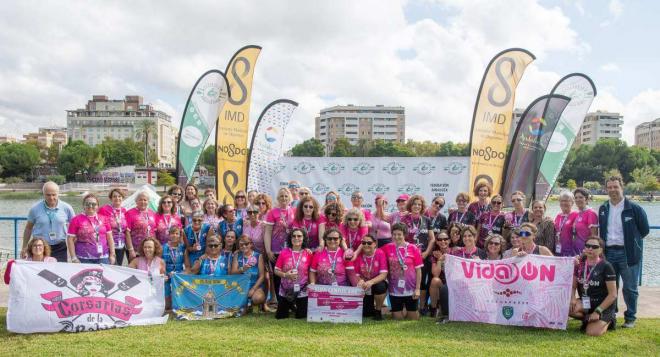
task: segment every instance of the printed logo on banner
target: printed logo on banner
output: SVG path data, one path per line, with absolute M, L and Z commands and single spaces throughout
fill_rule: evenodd
M 511 306 L 503 306 L 502 309 L 502 314 L 508 321 L 514 314 L 514 308 Z
M 539 118 L 532 118 L 531 123 L 528 127 L 529 132 L 534 136 L 539 136 L 543 135 L 544 131 L 543 128 L 545 127 L 546 123 L 545 119 L 543 118 L 537 117 Z
M 278 163 L 275 168 L 275 174 L 278 174 L 283 171 L 286 167 L 287 166 L 281 163 Z
M 413 195 L 419 192 L 421 188 L 416 185 L 411 183 L 409 183 L 399 186 L 399 187 L 397 191 L 402 194 L 404 193 L 409 195 Z
M 377 183 L 372 185 L 366 190 L 369 192 L 375 195 L 380 194 L 386 194 L 390 189 L 390 187 L 384 184 L 380 183 Z
M 294 166 L 293 169 L 294 171 L 300 174 L 307 174 L 311 172 L 315 168 L 313 164 L 309 162 L 305 161 L 303 161 Z
M 423 175 L 427 175 L 431 173 L 436 169 L 435 165 L 432 164 L 428 162 L 422 162 L 414 167 L 413 166 L 413 171 L 417 172 L 419 174 Z
M 62 326 L 61 332 L 76 332 L 91 331 L 125 326 L 132 316 L 138 314 L 142 311 L 142 307 L 138 307 L 143 301 L 125 294 L 123 302 L 109 297 L 118 292 L 125 293 L 140 283 L 139 279 L 133 276 L 117 284 L 103 276 L 103 270 L 98 268 L 83 269 L 68 280 L 45 268 L 38 275 L 60 289 L 45 293 L 40 296 L 49 302 L 41 304 L 44 310 L 54 312 L 59 319 L 68 319 L 60 322 Z M 74 323 L 80 316 L 85 314 L 89 315 L 85 321 L 87 325 L 75 325 Z M 74 292 L 77 296 L 69 298 L 63 298 L 64 292 Z M 90 323 L 94 323 L 97 328 L 89 327 Z
M 341 194 L 347 196 L 351 196 L 353 192 L 361 190 L 360 189 L 357 185 L 350 183 L 345 183 L 339 187 L 337 191 Z
M 337 175 L 341 173 L 345 168 L 342 164 L 334 162 L 330 162 L 322 169 L 326 172 L 331 175 Z
M 353 171 L 361 175 L 366 175 L 370 173 L 374 170 L 375 167 L 367 162 L 362 162 L 357 164 L 357 165 L 353 167 Z
M 317 183 L 311 186 L 311 190 L 314 195 L 323 195 L 330 191 L 330 187 L 322 183 Z
M 274 144 L 277 140 L 279 135 L 280 135 L 280 129 L 276 127 L 271 126 L 266 128 L 264 135 L 265 140 L 270 144 Z
M 462 173 L 467 167 L 467 166 L 459 162 L 452 162 L 448 164 L 448 165 L 444 167 L 444 171 L 445 171 L 450 174 L 454 175 L 458 175 Z
M 209 104 L 217 104 L 220 100 L 222 98 L 226 97 L 226 93 L 224 93 L 217 88 L 222 87 L 217 83 L 211 82 L 197 88 L 196 93 L 203 101 Z
M 382 170 L 387 173 L 393 175 L 397 175 L 401 173 L 405 168 L 405 166 L 398 162 L 393 161 L 385 165 Z

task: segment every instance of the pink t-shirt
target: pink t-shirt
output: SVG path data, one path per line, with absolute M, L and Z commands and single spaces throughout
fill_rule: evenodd
M 322 285 L 332 285 L 335 283 L 340 286 L 349 286 L 350 284 L 347 278 L 346 271 L 346 263 L 343 258 L 344 254 L 343 250 L 340 248 L 335 252 L 329 252 L 327 248 L 322 251 L 314 253 L 310 270 L 317 273 L 317 279 L 316 283 Z
M 288 234 L 288 230 L 295 216 L 295 210 L 292 206 L 285 209 L 275 207 L 270 210 L 267 215 L 265 224 L 273 225 L 271 240 L 271 249 L 273 253 L 279 253 L 282 249 L 286 247 Z
M 99 209 L 98 214 L 105 217 L 111 227 L 113 236 L 114 244 L 114 248 L 120 249 L 125 247 L 125 232 L 127 227 L 126 216 L 125 217 L 127 210 L 123 206 L 118 209 L 114 209 L 110 204 L 105 205 Z
M 308 239 L 308 247 L 311 249 L 316 249 L 319 245 L 319 228 L 320 224 L 325 222 L 320 218 L 316 221 L 309 219 L 304 219 L 300 221 L 295 220 L 291 222 L 291 228 L 301 228 L 306 230 Z
M 288 272 L 295 268 L 298 273 L 298 278 L 296 282 L 294 282 L 288 279 L 281 279 L 279 293 L 282 297 L 294 292 L 294 286 L 297 282 L 300 286 L 300 292 L 299 297 L 303 297 L 307 296 L 307 289 L 309 274 L 309 269 L 313 259 L 312 253 L 307 250 L 303 250 L 299 252 L 294 252 L 289 248 L 285 248 L 281 251 L 275 266 L 275 268 L 283 272 Z
M 359 280 L 361 278 L 366 281 L 374 278 L 384 272 L 388 272 L 387 260 L 384 252 L 380 249 L 376 249 L 374 253 L 370 258 L 361 253 L 354 261 L 350 262 L 348 269 L 353 269 L 356 276 Z
M 360 208 L 360 209 L 364 216 L 365 221 L 371 221 L 372 219 L 372 214 L 370 210 L 366 208 Z
M 558 254 L 561 256 L 573 256 L 577 255 L 581 253 L 581 251 L 577 252 L 575 250 L 574 244 L 572 236 L 572 229 L 574 221 L 578 218 L 578 213 L 573 210 L 570 214 L 566 215 L 561 213 L 557 215 L 554 221 L 555 227 L 555 231 L 559 233 L 559 241 L 561 245 L 561 252 Z
M 416 285 L 416 269 L 423 267 L 423 263 L 420 251 L 414 244 L 405 243 L 405 246 L 397 247 L 395 243 L 389 243 L 381 248 L 385 254 L 387 259 L 389 272 L 388 279 L 388 289 L 391 296 L 413 296 Z M 403 280 L 403 284 L 398 282 Z
M 254 250 L 260 253 L 264 253 L 265 251 L 264 243 L 263 238 L 263 232 L 264 222 L 258 222 L 253 228 L 249 221 L 245 221 L 243 227 L 243 234 L 249 236 L 253 242 Z
M 591 236 L 591 228 L 599 226 L 599 222 L 597 213 L 591 208 L 588 208 L 583 211 L 578 211 L 578 215 L 577 219 L 573 223 L 576 236 L 576 240 L 582 241 L 582 250 L 584 247 L 584 242 L 586 242 L 587 238 Z
M 371 230 L 371 234 L 377 239 L 386 239 L 391 238 L 391 225 L 388 220 L 382 220 L 375 215 L 377 214 L 373 214 L 371 218 L 372 225 Z
M 368 232 L 369 227 L 363 226 L 365 227 L 360 227 L 356 230 L 352 230 L 347 226 L 342 223 L 339 227 L 339 231 L 340 231 L 345 242 L 347 247 L 354 250 L 354 251 L 358 249 L 361 244 L 361 240 Z
M 79 214 L 72 219 L 68 227 L 68 234 L 76 237 L 75 247 L 76 257 L 84 259 L 95 259 L 108 258 L 109 252 L 107 238 L 107 233 L 111 231 L 111 227 L 105 216 L 98 215 L 91 217 L 84 214 Z
M 396 211 L 398 212 L 393 212 L 389 217 L 389 222 L 392 226 L 393 225 L 396 223 L 400 223 L 402 218 L 406 215 L 407 215 L 407 212 L 402 212 Z
M 152 210 L 148 208 L 144 211 L 139 211 L 136 207 L 126 211 L 127 230 L 131 233 L 131 237 L 134 249 L 137 250 L 143 240 L 149 236 L 155 236 L 156 225 L 155 218 L 155 214 Z
M 180 217 L 176 215 L 165 214 L 161 214 L 155 213 L 155 222 L 156 226 L 155 235 L 161 244 L 162 245 L 169 241 L 169 228 L 173 226 L 177 227 L 182 228 L 182 225 Z

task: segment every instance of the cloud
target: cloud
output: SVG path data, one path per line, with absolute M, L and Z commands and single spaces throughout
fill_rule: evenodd
M 623 4 L 618 0 L 610 0 L 609 4 L 608 5 L 608 9 L 609 13 L 613 16 L 615 20 L 619 18 L 623 12 Z
M 603 71 L 609 72 L 620 71 L 620 70 L 619 66 L 616 63 L 610 62 L 600 66 L 600 69 Z

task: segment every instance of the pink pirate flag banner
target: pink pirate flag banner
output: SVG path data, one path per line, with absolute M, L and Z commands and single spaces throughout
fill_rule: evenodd
M 445 271 L 449 293 L 449 319 L 453 321 L 464 321 L 506 325 L 526 326 L 556 329 L 566 329 L 568 320 L 568 311 L 570 303 L 574 262 L 572 257 L 553 257 L 534 255 L 528 255 L 524 257 L 515 257 L 504 260 L 488 261 L 465 259 L 450 255 L 445 262 Z
M 307 322 L 314 322 L 353 323 L 362 323 L 362 318 L 364 290 L 356 287 L 317 285 L 310 285 L 308 288 L 308 307 Z
M 164 310 L 163 277 L 150 275 L 146 272 L 124 267 L 105 265 L 30 262 L 18 261 L 12 266 L 7 320 L 7 329 L 13 333 L 74 332 L 95 331 L 135 325 L 164 324 L 167 320 L 167 316 L 162 317 Z

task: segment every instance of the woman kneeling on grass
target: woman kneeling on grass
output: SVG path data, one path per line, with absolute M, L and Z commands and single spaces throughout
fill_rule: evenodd
M 590 237 L 585 243 L 583 255 L 580 259 L 580 263 L 576 266 L 573 281 L 573 292 L 577 291 L 578 296 L 572 299 L 570 310 L 570 316 L 583 321 L 581 329 L 589 336 L 601 336 L 609 329 L 615 329 L 616 324 L 615 305 L 617 294 L 615 271 L 610 263 L 606 261 L 603 255 L 604 241 L 597 237 Z
M 405 317 L 409 319 L 415 320 L 419 319 L 418 306 L 422 274 L 423 261 L 419 250 L 416 245 L 408 243 L 404 240 L 407 234 L 407 226 L 402 223 L 393 224 L 392 231 L 393 242 L 386 245 L 382 248 L 386 256 L 389 270 L 388 287 L 391 305 L 391 310 L 393 318 L 399 320 Z M 403 313 L 404 305 L 406 310 L 405 314 Z
M 265 295 L 263 287 L 265 279 L 264 261 L 263 256 L 253 249 L 253 244 L 249 236 L 243 234 L 238 241 L 239 251 L 236 257 L 233 261 L 231 270 L 232 274 L 247 274 L 250 278 L 249 290 L 247 295 L 251 305 L 260 307 L 265 301 Z
M 221 254 L 222 250 L 222 244 L 220 240 L 217 236 L 209 236 L 206 241 L 206 247 L 205 254 L 198 259 L 190 269 L 191 274 L 219 276 L 223 276 L 228 274 L 227 255 Z
M 363 317 L 372 317 L 376 320 L 382 320 L 381 310 L 384 302 L 387 290 L 387 284 L 385 281 L 388 272 L 387 267 L 387 261 L 385 255 L 381 249 L 376 248 L 377 241 L 372 235 L 366 234 L 361 240 L 362 251 L 348 267 L 348 275 L 352 285 L 361 288 L 366 292 L 363 301 Z
M 281 280 L 278 293 L 278 305 L 276 315 L 276 319 L 288 318 L 289 314 L 289 310 L 294 310 L 296 318 L 302 319 L 307 317 L 307 289 L 309 274 L 309 270 L 312 260 L 312 253 L 307 248 L 307 239 L 305 229 L 295 228 L 290 233 L 287 243 L 287 248 L 282 249 L 278 257 L 275 267 L 274 272 Z M 333 230 L 326 232 L 326 236 L 333 233 L 339 236 L 339 231 Z

